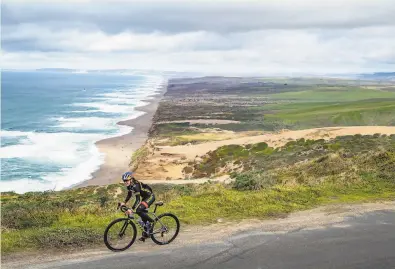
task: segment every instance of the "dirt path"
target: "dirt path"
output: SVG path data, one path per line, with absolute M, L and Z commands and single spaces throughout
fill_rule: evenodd
M 258 231 L 270 234 L 285 234 L 291 231 L 300 230 L 323 229 L 330 227 L 344 227 L 344 222 L 347 218 L 360 216 L 366 213 L 382 210 L 387 210 L 395 212 L 395 201 L 376 203 L 354 204 L 330 205 L 310 210 L 292 213 L 287 217 L 268 220 L 245 220 L 238 222 L 228 222 L 218 219 L 216 224 L 201 226 L 183 226 L 178 238 L 170 246 L 159 246 L 150 241 L 143 243 L 138 242 L 124 253 L 130 252 L 137 253 L 142 252 L 146 253 L 157 250 L 171 251 L 171 249 L 179 248 L 185 246 L 206 243 L 209 241 L 213 242 L 222 242 L 241 233 L 251 231 Z M 48 251 L 41 253 L 21 253 L 17 255 L 2 256 L 2 268 L 21 268 L 25 266 L 37 265 L 35 268 L 40 268 L 40 264 L 56 261 L 60 262 L 64 261 L 91 258 L 100 258 L 118 255 L 108 250 L 103 246 L 95 249 L 66 251 L 58 252 Z

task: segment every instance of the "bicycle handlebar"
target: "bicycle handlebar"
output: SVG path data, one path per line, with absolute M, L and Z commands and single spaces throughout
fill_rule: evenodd
M 124 214 L 128 209 L 129 208 L 124 205 L 121 206 L 121 203 L 118 203 L 117 209 L 118 211 L 119 207 Z

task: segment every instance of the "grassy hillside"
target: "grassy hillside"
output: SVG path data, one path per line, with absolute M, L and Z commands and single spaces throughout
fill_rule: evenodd
M 270 95 L 270 99 L 285 100 L 298 100 L 320 102 L 343 102 L 363 100 L 372 99 L 384 98 L 395 99 L 395 93 L 376 89 L 368 89 L 361 87 L 356 87 L 341 86 L 335 87 L 325 88 L 319 87 L 312 89 L 303 91 L 293 92 L 277 93 Z
M 219 218 L 230 220 L 238 220 L 244 218 L 263 218 L 283 216 L 290 212 L 329 203 L 368 201 L 380 199 L 395 199 L 395 137 L 377 136 L 366 136 L 344 137 L 327 142 L 320 140 L 291 142 L 279 150 L 272 149 L 263 143 L 243 147 L 227 146 L 207 155 L 200 166 L 196 166 L 194 173 L 214 171 L 231 162 L 237 163 L 243 168 L 232 174 L 235 179 L 234 183 L 227 185 L 208 183 L 201 185 L 153 185 L 159 200 L 165 201 L 166 205 L 158 210 L 161 212 L 170 211 L 178 215 L 183 225 L 213 223 Z M 103 231 L 111 220 L 121 216 L 115 209 L 117 201 L 122 200 L 126 194 L 125 190 L 119 183 L 105 187 L 88 187 L 80 189 L 56 192 L 27 193 L 22 195 L 11 193 L 3 193 L 1 198 L 2 202 L 2 252 L 7 253 L 24 250 L 51 248 L 56 249 L 87 247 L 102 244 Z
M 219 126 L 222 130 L 241 131 L 275 131 L 283 129 L 302 129 L 318 127 L 368 125 L 380 125 L 395 126 L 395 92 L 387 89 L 392 89 L 393 85 L 375 85 L 374 82 L 312 79 L 264 79 L 241 83 L 237 80 L 229 79 L 228 84 L 219 84 L 206 78 L 203 82 L 190 84 L 176 83 L 167 92 L 164 100 L 160 105 L 154 121 L 164 121 L 198 119 L 218 119 L 240 121 L 240 123 L 232 123 Z M 200 124 L 185 125 L 180 128 L 180 124 L 169 123 L 156 125 L 151 131 L 151 137 L 167 137 L 173 135 L 178 135 L 180 131 L 185 132 L 197 132 L 196 128 L 204 129 L 214 127 Z
M 278 122 L 283 124 L 290 129 L 302 129 L 314 127 L 347 126 L 372 125 L 395 126 L 395 99 L 374 99 L 372 100 L 364 100 L 348 102 L 326 103 L 297 103 L 287 107 L 283 106 L 272 106 L 271 108 L 273 113 L 265 115 L 264 118 L 271 122 Z

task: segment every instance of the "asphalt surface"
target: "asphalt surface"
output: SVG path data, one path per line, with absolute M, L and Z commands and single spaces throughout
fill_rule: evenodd
M 112 253 L 107 256 L 58 262 L 27 267 L 28 268 L 91 269 L 112 268 L 117 269 L 144 268 L 169 268 L 173 269 L 180 268 L 234 268 L 241 269 L 289 268 L 295 269 L 318 268 L 322 269 L 329 268 L 366 268 L 376 269 L 395 268 L 395 211 L 378 211 L 357 217 L 348 218 L 343 222 L 330 226 L 311 229 L 302 229 L 278 233 L 266 233 L 260 230 L 254 230 L 234 235 L 224 242 L 188 246 L 176 247 L 176 240 L 171 248 L 164 246 L 157 250 L 136 253 L 133 248 L 121 253 Z

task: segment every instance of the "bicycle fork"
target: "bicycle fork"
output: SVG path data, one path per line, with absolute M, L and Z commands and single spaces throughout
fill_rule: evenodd
M 127 226 L 129 223 L 130 222 L 126 221 L 125 222 L 123 226 L 120 231 L 119 236 L 121 238 L 124 236 Z

